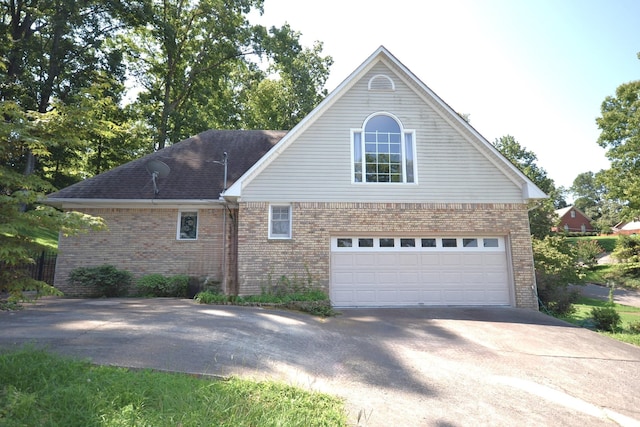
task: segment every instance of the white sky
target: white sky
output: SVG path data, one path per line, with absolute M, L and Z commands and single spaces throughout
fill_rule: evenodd
M 620 84 L 640 78 L 640 0 L 399 0 L 391 1 L 357 0 L 265 0 L 263 17 L 251 16 L 252 22 L 268 26 L 289 23 L 293 30 L 300 32 L 303 45 L 310 48 L 315 40 L 324 42 L 323 53 L 334 58 L 327 90 L 333 90 L 372 53 L 382 44 L 458 113 L 469 114 L 471 123 L 489 142 L 510 133 L 523 146 L 537 155 L 538 163 L 559 186 L 569 187 L 579 173 L 609 168 L 604 152 L 596 143 L 599 133 L 594 119 L 600 115 L 600 105 Z

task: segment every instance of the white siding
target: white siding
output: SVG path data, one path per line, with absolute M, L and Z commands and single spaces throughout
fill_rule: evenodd
M 446 120 L 417 94 L 414 89 L 382 63 L 378 63 L 301 134 L 272 162 L 242 189 L 243 201 L 350 201 L 507 203 L 522 202 L 522 190 L 489 158 L 492 154 L 482 147 L 478 148 L 467 140 L 463 132 Z M 382 111 L 392 113 L 401 121 L 405 129 L 416 130 L 417 172 L 417 184 L 352 184 L 350 129 L 361 127 L 366 117 L 373 113 Z M 367 85 L 370 77 L 385 73 L 394 79 L 396 91 L 369 91 Z

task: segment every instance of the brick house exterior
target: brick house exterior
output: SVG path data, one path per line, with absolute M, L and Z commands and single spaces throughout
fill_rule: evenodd
M 323 288 L 336 306 L 499 305 L 538 309 L 527 207 L 528 201 L 547 197 L 467 123 L 384 48 L 380 47 L 311 113 L 289 132 L 265 131 L 208 131 L 48 196 L 49 202 L 64 209 L 77 210 L 104 218 L 110 230 L 61 239 L 55 285 L 69 295 L 82 294 L 65 283 L 70 271 L 78 266 L 110 263 L 133 272 L 136 277 L 149 273 L 182 274 L 221 282 L 224 292 L 235 295 L 257 294 L 281 279 Z M 167 176 L 154 176 L 151 184 L 149 165 L 163 161 L 171 171 Z M 193 230 L 185 220 L 198 224 Z
M 593 232 L 594 228 L 591 223 L 591 219 L 588 217 L 580 210 L 574 206 L 569 206 L 555 211 L 559 218 L 559 222 L 553 231 L 562 232 L 571 232 L 586 233 Z

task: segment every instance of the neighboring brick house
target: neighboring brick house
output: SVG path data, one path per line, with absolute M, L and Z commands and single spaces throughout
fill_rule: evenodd
M 560 232 L 587 233 L 594 232 L 595 230 L 591 223 L 591 219 L 584 214 L 584 213 L 574 206 L 569 206 L 555 211 L 559 219 L 558 225 L 552 229 L 553 231 Z
M 462 118 L 384 48 L 378 49 L 291 131 L 208 131 L 48 196 L 51 203 L 66 209 L 74 209 L 104 217 L 110 230 L 60 240 L 56 285 L 69 294 L 78 293 L 64 282 L 74 267 L 110 263 L 139 275 L 152 272 L 179 273 L 222 281 L 224 291 L 230 294 L 254 294 L 283 276 L 312 283 L 326 290 L 335 306 L 493 305 L 538 309 L 527 207 L 527 202 L 547 196 Z M 150 173 L 160 160 L 169 167 L 155 178 L 156 193 Z M 224 152 L 228 174 L 224 180 Z
M 617 235 L 636 235 L 640 234 L 640 220 L 636 219 L 632 221 L 627 221 L 621 222 L 615 225 L 612 229 L 613 233 Z

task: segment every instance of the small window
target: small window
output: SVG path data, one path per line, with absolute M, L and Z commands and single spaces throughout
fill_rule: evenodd
M 395 240 L 392 238 L 380 238 L 379 243 L 380 243 L 380 247 L 390 248 L 395 246 Z
M 337 241 L 337 247 L 341 248 L 352 247 L 352 243 L 353 243 L 351 238 L 338 238 Z
M 358 246 L 361 247 L 373 247 L 373 239 L 371 238 L 361 238 L 359 239 L 358 240 Z
M 443 238 L 442 241 L 442 246 L 446 248 L 453 248 L 457 247 L 457 239 L 453 238 Z
M 179 216 L 178 235 L 178 240 L 193 240 L 197 239 L 197 235 L 198 215 L 197 211 L 193 212 L 180 212 Z
M 478 247 L 478 243 L 477 239 L 473 238 L 464 238 L 463 241 L 463 247 L 467 248 L 472 247 Z
M 434 238 L 422 238 L 421 241 L 421 246 L 424 247 L 436 247 L 436 239 Z
M 411 238 L 401 238 L 400 241 L 400 246 L 403 247 L 415 247 L 416 243 L 415 244 L 415 239 Z
M 291 239 L 291 206 L 270 206 L 270 221 L 269 238 L 280 239 Z
M 485 248 L 494 247 L 499 247 L 499 243 L 497 238 L 484 238 L 483 241 L 483 245 Z
M 576 218 L 576 212 L 572 210 L 570 213 L 571 218 Z

